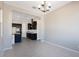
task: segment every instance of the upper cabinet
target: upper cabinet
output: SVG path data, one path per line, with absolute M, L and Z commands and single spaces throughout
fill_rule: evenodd
M 37 22 L 35 21 L 33 21 L 32 26 L 33 29 L 37 29 Z
M 28 30 L 31 30 L 32 28 L 32 24 L 28 23 Z
M 32 23 L 28 23 L 28 30 L 36 30 L 37 28 L 37 21 L 33 21 L 33 20 L 32 18 Z

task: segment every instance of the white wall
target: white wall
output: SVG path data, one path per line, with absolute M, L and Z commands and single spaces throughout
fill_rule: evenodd
M 22 37 L 26 38 L 27 26 L 27 22 L 24 22 L 22 25 Z
M 44 24 L 45 26 L 44 22 L 45 18 L 44 20 L 44 16 L 40 16 L 42 17 L 38 20 L 37 21 L 38 25 L 37 23 L 38 33 L 38 39 L 42 40 L 43 42 L 44 38 L 44 31 L 45 33 L 44 27 L 45 29 Z
M 67 5 L 64 6 L 55 11 L 53 11 L 47 15 L 46 14 L 45 21 L 45 39 L 50 42 L 53 43 L 63 46 L 69 48 L 79 51 L 79 2 L 78 1 L 76 2 L 72 2 Z
M 10 8 L 5 5 L 2 7 L 4 8 L 3 11 L 3 45 L 4 43 L 3 49 L 5 49 L 3 50 L 8 49 L 12 47 L 12 12 Z

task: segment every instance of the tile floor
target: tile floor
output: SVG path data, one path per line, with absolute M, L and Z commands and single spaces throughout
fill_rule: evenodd
M 12 49 L 5 51 L 3 57 L 79 57 L 79 54 L 77 53 L 72 52 L 62 48 L 60 48 L 56 46 L 47 44 L 47 43 L 39 41 L 31 40 L 26 40 L 28 39 L 24 40 L 23 39 L 22 43 L 18 43 L 14 45 Z

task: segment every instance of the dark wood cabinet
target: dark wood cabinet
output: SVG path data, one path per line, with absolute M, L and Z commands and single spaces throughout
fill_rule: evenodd
M 34 20 L 32 25 L 33 27 L 31 28 L 36 29 L 37 29 L 37 22 L 35 21 Z
M 33 21 L 31 25 L 31 23 L 28 23 L 28 30 L 32 30 L 32 29 L 36 30 L 37 28 L 37 22 L 35 21 Z
M 37 21 L 33 21 L 33 19 L 31 19 L 31 23 L 28 23 L 28 30 L 33 30 L 37 30 Z M 37 33 L 35 32 L 30 32 L 28 31 L 28 33 L 26 33 L 27 38 L 33 40 L 37 40 Z
M 28 30 L 32 29 L 32 24 L 28 23 Z
M 27 33 L 27 38 L 33 40 L 37 40 L 37 33 Z
M 37 40 L 37 34 L 36 33 L 32 33 L 31 36 L 32 41 L 33 40 Z
M 28 33 L 26 34 L 28 39 L 31 39 L 31 33 Z

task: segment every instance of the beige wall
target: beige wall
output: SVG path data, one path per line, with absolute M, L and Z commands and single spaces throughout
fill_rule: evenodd
M 3 7 L 2 9 L 3 2 L 0 1 L 0 51 L 2 51 L 2 44 L 3 46 L 2 41 L 3 43 L 2 38 L 2 11 Z
M 45 39 L 50 42 L 61 45 L 65 47 L 72 48 L 70 49 L 78 50 L 79 52 L 79 2 L 72 2 L 68 4 L 57 10 L 53 11 L 50 13 L 46 15 L 45 20 Z
M 3 3 L 4 2 L 0 1 L 0 8 L 3 8 Z

